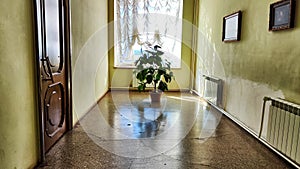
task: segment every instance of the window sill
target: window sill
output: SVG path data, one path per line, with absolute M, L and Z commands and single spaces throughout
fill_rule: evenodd
M 134 69 L 137 67 L 135 66 L 128 66 L 130 65 L 126 66 L 124 65 L 122 66 L 114 66 L 114 69 Z

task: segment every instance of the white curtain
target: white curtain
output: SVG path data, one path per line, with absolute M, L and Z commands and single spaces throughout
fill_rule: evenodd
M 180 67 L 182 26 L 182 0 L 115 0 L 115 66 L 133 66 L 134 60 L 141 55 L 140 51 L 154 45 L 160 45 L 165 52 L 165 58 L 174 63 L 170 63 L 172 67 Z

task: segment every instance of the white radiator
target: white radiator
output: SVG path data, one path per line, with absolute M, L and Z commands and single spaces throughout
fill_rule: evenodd
M 219 108 L 223 108 L 223 82 L 221 79 L 205 75 L 203 75 L 204 79 L 204 91 L 203 98 L 219 107 Z
M 269 109 L 269 113 L 267 125 L 266 130 L 267 131 L 266 140 L 272 147 L 276 149 L 291 160 L 299 165 L 300 163 L 300 106 L 290 102 L 280 99 L 276 99 L 265 97 L 264 107 L 265 109 L 265 102 L 270 101 Z M 264 116 L 264 109 L 263 114 Z

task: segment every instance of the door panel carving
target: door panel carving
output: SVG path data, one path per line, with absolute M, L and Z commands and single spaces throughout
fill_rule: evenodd
M 65 119 L 64 102 L 65 102 L 64 97 L 64 89 L 62 84 L 61 83 L 57 83 L 55 84 L 49 85 L 47 91 L 46 91 L 44 107 L 45 117 L 45 132 L 47 136 L 51 138 L 62 129 Z

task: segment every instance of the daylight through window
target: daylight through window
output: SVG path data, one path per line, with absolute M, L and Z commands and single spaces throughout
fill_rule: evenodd
M 134 61 L 139 58 L 144 50 L 155 45 L 160 45 L 165 53 L 164 58 L 171 62 L 172 68 L 180 68 L 181 64 L 181 52 L 182 30 L 182 14 L 183 0 L 115 0 L 114 16 L 115 22 L 114 32 L 115 42 L 115 58 L 114 67 L 134 67 Z

